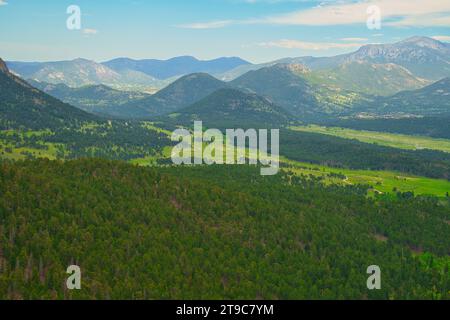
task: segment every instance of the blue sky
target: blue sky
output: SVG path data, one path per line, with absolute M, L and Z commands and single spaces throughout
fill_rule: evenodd
M 317 56 L 327 56 L 356 50 L 359 46 L 369 43 L 388 43 L 416 35 L 435 37 L 443 41 L 450 41 L 450 0 L 321 0 L 154 0 L 0 0 L 0 57 L 9 60 L 36 61 L 64 60 L 80 57 L 101 61 L 117 57 L 146 58 L 156 58 L 163 59 L 181 55 L 192 55 L 202 59 L 210 59 L 222 56 L 239 56 L 252 62 L 263 62 L 285 57 L 312 55 Z M 67 30 L 67 7 L 72 4 L 81 7 L 81 30 Z M 370 30 L 367 26 L 367 8 L 375 4 L 381 11 L 381 30 Z

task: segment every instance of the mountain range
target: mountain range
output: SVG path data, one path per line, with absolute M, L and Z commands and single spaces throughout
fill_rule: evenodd
M 309 69 L 316 80 L 342 89 L 355 91 L 361 93 L 388 96 L 404 90 L 414 90 L 450 76 L 450 44 L 425 37 L 413 37 L 396 43 L 388 44 L 372 44 L 363 46 L 355 52 L 331 57 L 306 57 L 286 58 L 261 64 L 252 64 L 238 57 L 224 57 L 212 60 L 204 61 L 188 56 L 176 57 L 168 60 L 119 58 L 100 63 L 84 59 L 77 59 L 70 61 L 48 62 L 7 62 L 9 69 L 24 79 L 31 79 L 54 84 L 63 83 L 72 87 L 101 84 L 122 90 L 136 90 L 154 93 L 183 76 L 193 73 L 208 73 L 223 81 L 231 81 L 248 72 L 280 64 L 300 64 Z
M 292 116 L 282 108 L 275 105 L 266 99 L 255 94 L 245 93 L 236 89 L 222 87 L 224 83 L 206 74 L 193 74 L 182 78 L 156 95 L 140 99 L 145 100 L 152 98 L 162 105 L 173 102 L 179 104 L 178 113 L 168 116 L 179 124 L 190 125 L 195 119 L 202 119 L 207 126 L 224 127 L 230 126 L 249 127 L 271 127 L 285 125 L 291 121 Z M 59 100 L 34 87 L 10 72 L 4 62 L 0 58 L 0 98 L 2 102 L 0 106 L 0 127 L 4 130 L 19 128 L 35 130 L 68 128 L 73 126 L 80 127 L 84 123 L 99 120 L 96 116 L 92 115 Z M 80 88 L 71 88 L 62 84 L 54 85 L 31 81 L 33 85 L 66 99 L 72 99 L 76 96 L 97 101 L 104 99 L 112 99 L 111 95 L 117 99 L 126 93 L 102 86 L 88 86 Z M 189 96 L 192 88 L 196 89 L 197 95 Z M 189 105 L 189 101 L 199 100 Z M 136 114 L 139 107 L 134 106 Z
M 223 57 L 212 60 L 199 60 L 190 56 L 183 56 L 165 60 L 148 59 L 140 60 L 135 60 L 127 58 L 120 58 L 108 61 L 102 64 L 118 72 L 125 70 L 133 70 L 137 72 L 141 72 L 152 77 L 162 80 L 166 80 L 171 78 L 193 73 L 198 73 L 221 74 L 242 65 L 250 65 L 249 62 L 237 57 Z
M 80 58 L 69 61 L 45 62 L 23 62 L 13 61 L 7 62 L 9 69 L 21 78 L 54 84 L 64 84 L 71 87 L 80 87 L 88 85 L 97 85 L 102 84 L 120 90 L 127 90 L 142 91 L 153 93 L 168 85 L 180 77 L 188 74 L 202 72 L 217 74 L 230 70 L 240 65 L 245 65 L 250 63 L 239 58 L 223 58 L 207 61 L 201 61 L 191 57 L 179 57 L 167 60 L 135 60 L 124 58 L 116 59 L 102 63 Z
M 79 87 L 89 85 L 97 85 L 101 84 L 122 90 L 137 90 L 153 92 L 167 84 L 167 82 L 162 81 L 137 71 L 128 69 L 124 69 L 119 72 L 113 70 L 102 64 L 88 60 L 79 58 L 71 61 L 45 62 L 6 62 L 11 71 L 22 78 L 35 80 L 52 84 L 64 84 L 71 87 Z
M 356 90 L 366 93 L 388 95 L 404 90 L 417 89 L 446 77 L 450 76 L 450 44 L 426 37 L 414 37 L 392 44 L 372 44 L 363 46 L 355 52 L 331 57 L 309 57 L 287 58 L 262 64 L 240 66 L 222 74 L 218 77 L 225 81 L 233 80 L 248 72 L 281 63 L 294 64 L 301 64 L 317 74 L 318 78 L 330 84 L 338 85 L 345 89 Z M 376 78 L 376 83 L 367 83 L 372 78 Z M 353 74 L 348 71 L 354 68 L 358 74 Z
M 332 117 L 349 116 L 364 112 L 368 112 L 379 115 L 392 114 L 432 115 L 449 113 L 449 98 L 450 84 L 447 78 L 419 89 L 403 91 L 390 96 L 376 96 L 339 88 L 330 84 L 318 81 L 315 73 L 303 65 L 295 64 L 278 64 L 249 72 L 230 82 L 223 82 L 207 74 L 201 73 L 184 76 L 154 95 L 122 105 L 122 110 L 129 111 L 137 108 L 148 111 L 148 117 L 177 113 L 184 114 L 183 109 L 209 96 L 220 89 L 233 89 L 250 94 L 257 95 L 272 104 L 283 108 L 290 115 L 292 120 L 317 120 Z M 214 96 L 207 99 L 211 103 L 217 105 L 220 101 L 212 102 Z
M 353 53 L 334 57 L 322 58 L 305 57 L 301 58 L 289 58 L 261 65 L 252 65 L 238 58 L 224 58 L 208 61 L 200 61 L 190 57 L 182 57 L 165 61 L 153 60 L 134 60 L 123 58 L 100 64 L 82 59 L 72 61 L 39 64 L 31 63 L 8 63 L 15 68 L 14 74 L 31 74 L 29 84 L 65 102 L 92 113 L 127 119 L 151 119 L 162 116 L 170 116 L 177 119 L 190 119 L 207 114 L 205 102 L 217 107 L 213 113 L 223 116 L 228 112 L 218 112 L 217 106 L 227 109 L 223 102 L 214 100 L 223 99 L 233 104 L 242 106 L 269 105 L 274 110 L 281 110 L 293 120 L 315 120 L 331 117 L 350 116 L 367 113 L 379 115 L 393 114 L 422 115 L 448 114 L 449 77 L 436 81 L 419 77 L 407 68 L 407 62 L 416 61 L 416 74 L 420 64 L 438 65 L 449 58 L 448 45 L 432 39 L 415 37 L 390 45 L 368 45 Z M 198 72 L 182 76 L 152 95 L 142 92 L 117 90 L 115 86 L 125 80 L 124 74 L 131 75 L 135 83 L 146 77 L 157 81 L 161 81 L 147 74 L 159 69 L 168 71 L 163 77 L 194 69 L 208 68 L 210 72 L 232 68 L 236 65 L 240 65 L 228 72 L 247 69 L 251 70 L 230 81 L 222 81 L 207 72 Z M 228 98 L 234 95 L 243 99 L 242 104 Z M 442 66 L 440 72 L 446 74 L 446 68 Z M 49 81 L 34 79 L 36 75 Z M 111 82 L 112 86 L 106 86 L 102 82 Z M 31 87 L 28 83 L 20 80 L 22 84 Z M 238 110 L 250 110 L 244 106 Z M 234 119 L 233 113 L 227 118 Z M 73 86 L 68 85 L 63 82 L 70 82 Z M 270 111 L 271 116 L 278 113 Z M 132 74 L 140 75 L 135 79 Z M 6 71 L 9 77 L 14 76 Z
M 135 109 L 147 110 L 147 117 L 165 115 L 178 111 L 192 104 L 197 102 L 220 89 L 236 89 L 246 93 L 258 95 L 273 104 L 282 107 L 295 118 L 311 118 L 339 113 L 351 108 L 356 102 L 361 103 L 367 99 L 364 95 L 344 90 L 337 90 L 329 86 L 312 83 L 309 78 L 310 71 L 302 65 L 294 64 L 279 64 L 249 72 L 230 82 L 221 81 L 206 73 L 198 73 L 184 76 L 152 96 L 142 99 L 132 101 L 123 105 L 121 109 L 131 112 Z

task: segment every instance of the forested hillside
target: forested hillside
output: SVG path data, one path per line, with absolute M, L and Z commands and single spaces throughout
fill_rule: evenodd
M 257 168 L 242 166 L 146 168 L 102 160 L 80 160 L 63 163 L 42 160 L 34 162 L 0 163 L 0 299 L 61 299 L 65 298 L 128 299 L 239 299 L 378 299 L 449 298 L 450 210 L 433 198 L 413 198 L 401 195 L 395 200 L 367 199 L 363 187 L 326 187 L 314 180 L 283 174 L 272 177 L 261 177 Z M 65 290 L 66 267 L 74 262 L 82 268 L 82 291 Z M 382 268 L 383 290 L 368 291 L 366 287 L 366 268 L 375 263 Z
M 407 90 L 418 89 L 430 83 L 425 80 L 416 77 L 405 68 L 395 64 L 390 63 L 384 64 L 371 63 L 356 60 L 344 63 L 333 69 L 329 70 L 324 70 L 317 72 L 314 76 L 323 83 L 345 89 L 368 94 L 385 96 L 394 94 L 400 91 Z
M 188 127 L 192 126 L 195 120 L 203 120 L 205 127 L 226 129 L 231 128 L 278 128 L 286 125 L 291 121 L 292 117 L 288 112 L 264 98 L 254 94 L 245 93 L 235 89 L 220 89 L 200 101 L 169 116 L 175 123 L 184 125 Z
M 23 127 L 31 129 L 56 128 L 63 126 L 75 126 L 84 121 L 94 121 L 96 117 L 60 101 L 34 88 L 23 80 L 9 72 L 4 63 L 0 58 L 0 129 L 4 130 Z
M 379 98 L 375 100 L 372 107 L 379 113 L 386 114 L 400 113 L 407 114 L 412 114 L 422 116 L 432 116 L 443 115 L 447 117 L 450 115 L 450 76 L 426 87 L 412 91 L 401 92 L 391 97 L 385 98 Z

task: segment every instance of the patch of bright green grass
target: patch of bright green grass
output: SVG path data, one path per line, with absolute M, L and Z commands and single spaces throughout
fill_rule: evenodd
M 142 121 L 142 126 L 147 129 L 149 130 L 156 131 L 159 133 L 163 133 L 170 137 L 172 134 L 172 132 L 168 130 L 166 130 L 156 126 L 153 122 L 144 121 L 143 123 Z
M 0 158 L 12 160 L 22 160 L 26 159 L 28 155 L 32 155 L 35 158 L 46 158 L 52 160 L 57 159 L 57 154 L 58 146 L 57 144 L 47 143 L 43 144 L 48 148 L 46 149 L 41 149 L 26 147 L 22 147 L 16 148 L 9 144 L 4 144 L 4 142 L 0 142 Z
M 324 134 L 349 139 L 355 139 L 362 142 L 371 143 L 403 149 L 412 150 L 429 149 L 450 152 L 450 140 L 444 139 L 440 139 L 422 136 L 416 136 L 381 132 L 357 130 L 335 127 L 325 127 L 314 125 L 310 125 L 308 126 L 301 126 L 291 127 L 292 130 Z
M 321 176 L 325 178 L 325 182 L 343 184 L 361 184 L 373 186 L 371 193 L 384 193 L 405 192 L 413 192 L 417 195 L 434 195 L 440 197 L 445 197 L 447 192 L 450 192 L 450 181 L 416 176 L 390 171 L 355 170 L 334 168 L 318 165 L 299 162 L 286 159 L 282 159 L 281 162 L 293 166 L 285 170 L 290 170 L 297 174 L 311 175 L 316 176 Z M 336 179 L 336 177 L 329 177 L 330 173 L 345 175 L 346 179 Z

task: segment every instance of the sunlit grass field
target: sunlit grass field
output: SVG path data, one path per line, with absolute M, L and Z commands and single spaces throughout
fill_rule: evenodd
M 289 170 L 297 174 L 310 175 L 322 178 L 323 183 L 330 184 L 361 184 L 373 186 L 369 193 L 378 193 L 413 192 L 417 195 L 425 194 L 445 197 L 450 190 L 450 181 L 421 177 L 390 171 L 355 170 L 335 168 L 290 160 L 285 158 L 281 158 L 282 170 Z M 375 132 L 369 132 L 335 128 L 327 128 L 315 126 L 294 128 L 298 130 L 321 133 L 356 139 L 367 142 L 376 142 L 384 141 L 383 145 L 388 145 L 399 148 L 413 149 L 412 145 L 427 145 L 431 150 L 432 145 L 434 149 L 450 152 L 450 141 L 437 139 Z M 47 158 L 53 160 L 57 158 L 57 150 L 65 147 L 43 142 L 47 149 L 22 148 L 15 148 L 13 145 L 0 140 L 0 159 L 22 160 L 27 158 L 28 153 L 37 158 Z M 158 159 L 170 159 L 172 147 L 166 146 L 161 153 L 143 158 L 137 158 L 129 161 L 130 163 L 141 166 L 151 166 L 158 165 Z M 33 135 L 38 136 L 47 132 L 26 132 L 27 136 Z M 154 124 L 148 123 L 149 130 L 154 130 Z M 224 146 L 224 150 L 228 150 L 229 146 Z M 249 154 L 247 149 L 245 153 L 248 158 Z
M 450 152 L 450 140 L 444 139 L 440 139 L 422 136 L 416 136 L 388 133 L 384 132 L 366 131 L 335 127 L 326 127 L 314 125 L 309 125 L 307 126 L 301 126 L 291 127 L 292 130 L 317 133 L 339 137 L 349 139 L 355 139 L 362 142 L 376 144 L 403 149 L 412 150 L 429 149 Z
M 330 167 L 294 161 L 282 158 L 281 162 L 290 166 L 284 170 L 290 170 L 297 174 L 320 176 L 324 178 L 324 183 L 351 184 L 365 184 L 373 187 L 372 192 L 384 193 L 407 192 L 413 192 L 417 195 L 434 195 L 440 197 L 445 197 L 447 192 L 450 192 L 450 181 L 416 176 L 390 171 L 355 170 L 349 169 L 332 168 Z M 329 176 L 330 173 L 345 175 L 346 178 L 342 179 L 333 176 Z

